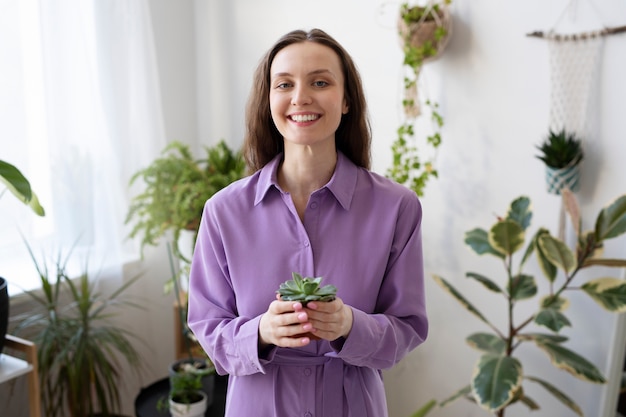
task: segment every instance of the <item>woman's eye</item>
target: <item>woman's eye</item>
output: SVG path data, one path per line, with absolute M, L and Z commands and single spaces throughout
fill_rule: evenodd
M 285 89 L 290 87 L 291 85 L 291 84 L 284 82 L 276 85 L 276 88 L 281 89 Z
M 315 87 L 324 87 L 328 85 L 328 82 L 324 81 L 316 81 L 313 83 Z

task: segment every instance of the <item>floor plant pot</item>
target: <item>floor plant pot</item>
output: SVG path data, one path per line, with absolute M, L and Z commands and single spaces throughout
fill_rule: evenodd
M 198 394 L 202 396 L 202 399 L 199 401 L 191 404 L 177 403 L 174 398 L 169 400 L 169 407 L 172 417 L 200 417 L 204 416 L 206 411 L 208 407 L 208 403 L 207 394 L 202 391 L 198 391 Z
M 570 190 L 574 192 L 578 191 L 580 187 L 580 164 L 563 168 L 554 168 L 547 166 L 546 167 L 545 175 L 547 191 L 552 194 L 560 195 L 561 190 L 566 187 Z
M 202 391 L 205 395 L 206 399 L 206 407 L 210 406 L 213 402 L 213 395 L 215 388 L 215 373 L 213 372 L 207 375 L 206 375 L 201 378 L 202 384 Z M 184 363 L 189 363 L 193 361 L 198 362 L 206 362 L 205 359 L 198 358 L 188 359 L 190 358 L 185 358 L 172 363 L 170 366 L 169 373 L 170 378 L 176 373 L 176 369 L 179 369 L 180 365 Z
M 5 341 L 5 337 L 8 328 L 9 308 L 8 283 L 6 279 L 0 277 L 0 353 L 2 353 L 4 346 Z

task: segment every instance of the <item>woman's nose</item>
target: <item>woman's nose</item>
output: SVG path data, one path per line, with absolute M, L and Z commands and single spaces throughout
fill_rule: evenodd
M 310 104 L 312 100 L 310 92 L 306 86 L 301 85 L 294 87 L 292 98 L 291 100 L 292 104 L 297 106 L 306 104 Z

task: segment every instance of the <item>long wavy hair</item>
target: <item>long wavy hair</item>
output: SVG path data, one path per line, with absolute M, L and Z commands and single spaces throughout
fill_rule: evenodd
M 360 75 L 352 59 L 345 49 L 332 37 L 320 29 L 313 29 L 307 32 L 302 30 L 291 31 L 280 38 L 261 60 L 254 74 L 253 83 L 246 109 L 246 130 L 243 147 L 243 153 L 249 173 L 256 172 L 284 150 L 284 142 L 271 117 L 269 100 L 270 86 L 270 68 L 277 53 L 289 45 L 302 42 L 314 42 L 331 48 L 339 57 L 344 77 L 344 95 L 349 109 L 348 113 L 343 115 L 335 136 L 336 148 L 344 154 L 356 165 L 369 169 L 371 164 L 371 129 L 368 117 L 366 102 Z

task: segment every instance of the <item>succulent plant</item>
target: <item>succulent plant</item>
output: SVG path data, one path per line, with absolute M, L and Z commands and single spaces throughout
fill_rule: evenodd
M 572 166 L 578 164 L 583 158 L 583 152 L 580 139 L 578 139 L 574 133 L 568 132 L 563 129 L 557 132 L 550 131 L 548 136 L 542 144 L 536 147 L 543 153 L 536 157 L 541 160 L 548 166 L 554 168 L 564 168 L 568 166 Z
M 336 296 L 337 288 L 332 285 L 327 285 L 320 287 L 322 277 L 311 278 L 309 277 L 302 277 L 300 273 L 292 272 L 292 279 L 281 284 L 277 291 L 283 301 L 300 301 L 305 305 L 310 301 L 333 301 Z

